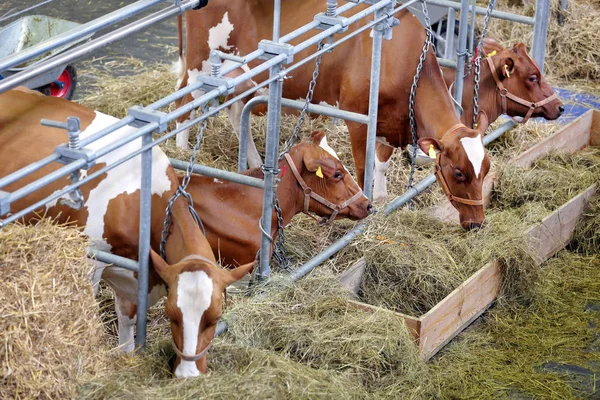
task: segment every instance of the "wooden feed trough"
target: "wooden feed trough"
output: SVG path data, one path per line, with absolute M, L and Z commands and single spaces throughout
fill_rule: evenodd
M 398 313 L 406 322 L 409 329 L 413 334 L 423 359 L 428 360 L 492 305 L 498 295 L 502 286 L 502 276 L 499 261 L 494 261 L 485 265 L 429 311 L 419 317 Z M 570 241 L 576 224 L 589 201 L 596 191 L 596 185 L 592 185 L 527 230 L 526 235 L 531 253 L 538 265 L 542 263 L 554 255 Z M 569 152 L 576 152 L 587 146 L 600 146 L 600 111 L 591 110 L 562 128 L 553 135 L 524 152 L 510 163 L 524 167 L 530 167 L 535 160 L 554 150 Z M 358 294 L 360 284 L 366 263 L 365 259 L 361 259 L 340 276 L 340 282 Z M 455 209 L 445 200 L 432 210 L 433 215 L 444 220 L 458 222 L 458 216 Z M 484 182 L 484 198 L 487 206 L 490 201 L 493 184 L 496 173 L 487 176 Z M 351 300 L 352 304 L 366 311 L 380 310 L 382 308 Z

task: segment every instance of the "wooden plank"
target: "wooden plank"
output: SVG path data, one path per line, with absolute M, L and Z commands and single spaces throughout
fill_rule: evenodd
M 349 304 L 358 308 L 364 311 L 371 312 L 381 311 L 383 312 L 392 313 L 404 319 L 409 330 L 412 334 L 415 339 L 415 342 L 418 346 L 419 342 L 419 333 L 421 329 L 421 323 L 420 319 L 415 317 L 400 313 L 384 308 L 375 306 L 365 303 L 357 301 L 352 300 L 348 300 Z
M 600 146 L 600 110 L 589 110 L 592 114 L 592 122 L 590 132 L 590 146 Z
M 582 149 L 588 145 L 590 141 L 590 130 L 592 122 L 592 112 L 588 111 L 572 122 L 564 126 L 555 133 L 518 156 L 514 162 L 515 165 L 523 167 L 530 167 L 534 161 L 552 151 L 557 150 L 567 153 L 572 153 Z
M 366 267 L 366 258 L 360 258 L 357 262 L 339 276 L 339 281 L 346 287 L 352 291 L 356 294 L 358 294 L 363 275 Z
M 446 344 L 468 326 L 471 322 L 491 305 L 500 291 L 502 283 L 502 276 L 499 262 L 490 262 L 473 275 L 421 318 L 420 345 L 421 353 L 424 359 L 429 359 Z
M 532 255 L 538 264 L 542 263 L 564 248 L 571 238 L 575 227 L 591 197 L 596 193 L 596 185 L 594 184 L 584 191 L 570 200 L 539 223 L 530 228 L 527 232 L 528 241 Z

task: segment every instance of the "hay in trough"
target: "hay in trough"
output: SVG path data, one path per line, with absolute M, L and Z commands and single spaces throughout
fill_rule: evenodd
M 584 255 L 596 255 L 600 254 L 600 194 L 597 192 L 587 208 L 585 209 L 581 219 L 577 224 L 570 244 L 570 248 Z M 595 190 L 600 190 L 600 187 Z
M 430 371 L 439 378 L 440 389 L 446 398 L 468 398 L 487 399 L 510 398 L 594 398 L 598 396 L 597 380 L 600 373 L 600 314 L 598 310 L 598 294 L 600 290 L 600 259 L 596 256 L 586 257 L 564 251 L 542 265 L 540 278 L 534 286 L 533 302 L 526 306 L 506 302 L 502 299 L 475 324 L 462 333 L 430 362 Z
M 2 343 L 0 350 L 2 382 L 0 386 L 0 398 L 74 398 L 77 381 L 102 372 L 107 368 L 109 361 L 108 353 L 102 338 L 102 327 L 89 278 L 90 268 L 86 260 L 87 241 L 78 231 L 68 227 L 54 225 L 44 220 L 35 226 L 10 225 L 0 230 L 0 264 L 3 275 L 0 285 L 0 339 Z
M 557 19 L 559 8 L 559 0 L 552 0 L 545 60 L 546 67 L 545 74 L 549 77 L 575 83 L 597 92 L 600 90 L 598 83 L 600 79 L 600 54 L 597 49 L 597 45 L 600 41 L 600 4 L 595 0 L 572 0 L 568 2 L 568 7 L 565 17 L 564 25 L 560 26 Z M 534 27 L 503 20 L 492 20 L 489 26 L 488 36 L 498 39 L 506 46 L 511 46 L 516 42 L 525 42 L 529 48 Z M 510 5 L 510 1 L 499 1 L 496 9 L 533 17 L 535 2 L 531 2 L 527 5 Z
M 367 265 L 361 284 L 360 295 L 365 302 L 404 313 L 418 316 L 427 312 L 486 263 L 498 259 L 502 262 L 505 272 L 507 294 L 518 297 L 528 296 L 527 288 L 536 277 L 535 268 L 524 239 L 525 226 L 514 212 L 487 213 L 487 226 L 480 231 L 466 232 L 459 226 L 444 223 L 422 211 L 401 210 L 385 218 L 379 218 L 371 224 L 358 242 L 358 246 L 363 250 Z
M 533 202 L 541 203 L 551 212 L 585 189 L 600 180 L 600 148 L 590 147 L 574 154 L 560 153 L 552 153 L 537 160 L 530 169 L 508 165 L 502 168 L 494 192 L 495 206 L 507 208 L 517 208 Z
M 352 297 L 330 272 L 306 278 L 283 290 L 276 291 L 265 297 L 248 299 L 237 304 L 234 309 L 236 317 L 229 330 L 232 340 L 239 344 L 277 352 L 290 359 L 307 365 L 313 368 L 324 369 L 348 374 L 371 390 L 394 390 L 388 385 L 413 384 L 422 388 L 426 373 L 403 319 L 387 311 L 365 312 L 349 304 L 347 300 Z

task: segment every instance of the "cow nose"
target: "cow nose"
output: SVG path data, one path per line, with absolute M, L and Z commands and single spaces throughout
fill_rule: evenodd
M 483 225 L 482 223 L 479 223 L 471 221 L 466 224 L 465 225 L 465 229 L 468 231 L 481 229 Z
M 369 204 L 367 206 L 367 212 L 369 215 L 372 214 L 373 210 L 373 207 L 371 202 L 369 202 Z
M 558 106 L 558 109 L 561 115 L 564 113 L 565 109 L 563 105 L 559 105 L 561 106 Z

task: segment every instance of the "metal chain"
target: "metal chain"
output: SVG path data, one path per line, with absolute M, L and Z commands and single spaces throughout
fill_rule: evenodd
M 413 82 L 411 88 L 409 100 L 409 111 L 410 125 L 412 140 L 412 155 L 411 166 L 408 184 L 409 189 L 413 187 L 417 148 L 418 148 L 417 143 L 418 139 L 417 134 L 417 126 L 415 116 L 415 100 L 419 79 L 428 50 L 432 43 L 433 33 L 432 35 L 430 20 L 427 7 L 426 2 L 423 0 L 421 1 L 422 9 L 426 25 L 426 36 Z
M 273 258 L 278 265 L 284 270 L 289 271 L 291 266 L 291 262 L 286 254 L 285 247 L 285 236 L 283 215 L 279 200 L 277 197 L 277 190 L 280 178 L 279 169 L 275 168 L 273 171 L 274 176 L 273 195 L 273 207 L 276 213 L 277 221 L 278 233 L 274 243 L 273 252 Z M 304 122 L 309 105 L 312 101 L 322 59 L 324 53 L 316 57 L 315 66 L 305 99 L 304 105 L 301 111 L 299 118 L 290 138 L 286 142 L 283 149 L 278 158 L 280 162 L 290 150 L 297 140 Z M 320 41 L 317 46 L 318 52 L 324 48 L 324 41 Z M 264 173 L 265 169 L 263 164 L 262 168 Z
M 163 259 L 166 257 L 166 241 L 168 237 L 171 223 L 172 208 L 176 200 L 181 196 L 185 197 L 188 202 L 188 207 L 189 211 L 196 223 L 201 229 L 204 235 L 206 235 L 205 230 L 199 215 L 197 213 L 194 208 L 194 203 L 191 195 L 186 190 L 189 184 L 194 165 L 196 161 L 197 156 L 207 124 L 208 117 L 201 122 L 194 147 L 182 183 L 178 187 L 173 195 L 169 200 L 166 210 L 165 220 L 163 226 L 163 230 L 161 234 L 160 249 L 160 254 Z M 208 106 L 206 104 L 201 107 L 202 113 L 204 113 L 208 110 Z
M 475 59 L 474 96 L 473 119 L 473 128 L 475 128 L 477 117 L 479 110 L 479 100 L 478 96 L 480 84 L 480 67 L 481 59 L 483 48 L 483 42 L 485 38 L 491 16 L 494 6 L 495 0 L 489 0 L 484 21 L 484 25 L 481 33 L 477 47 L 477 55 Z

